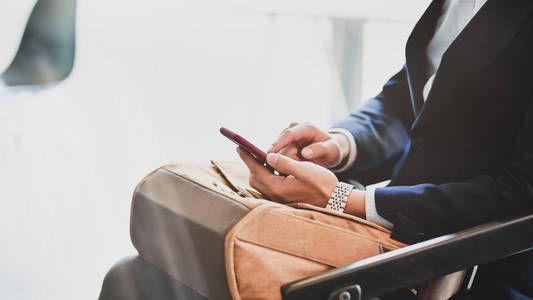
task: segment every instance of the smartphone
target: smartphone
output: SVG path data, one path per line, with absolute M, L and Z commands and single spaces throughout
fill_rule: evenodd
M 272 172 L 277 175 L 286 177 L 287 175 L 279 172 L 267 164 L 266 159 L 267 154 L 254 145 L 250 142 L 241 136 L 226 128 L 222 127 L 220 129 L 220 133 L 225 136 L 243 149 Z
M 251 155 L 257 160 L 263 164 L 266 164 L 266 158 L 267 154 L 254 145 L 250 142 L 244 138 L 230 130 L 223 127 L 220 128 L 220 133 L 225 136 L 243 149 Z

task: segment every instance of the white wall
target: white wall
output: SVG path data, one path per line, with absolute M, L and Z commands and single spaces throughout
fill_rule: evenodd
M 341 105 L 342 101 L 337 70 L 334 66 L 331 16 L 349 17 L 360 8 L 370 17 L 364 28 L 362 97 L 373 97 L 385 80 L 403 64 L 403 45 L 414 20 L 411 11 L 420 10 L 420 1 L 406 1 L 401 5 L 408 14 L 400 20 L 389 20 L 391 13 L 384 2 L 338 2 L 328 11 L 326 2 L 312 2 L 314 7 L 304 7 L 301 1 L 286 9 L 255 2 L 243 6 L 241 2 L 213 0 L 185 1 L 157 0 L 152 1 L 100 0 L 80 0 L 78 10 L 78 49 L 75 67 L 71 77 L 60 85 L 42 90 L 0 90 L 0 254 L 0 290 L 5 299 L 93 299 L 97 297 L 104 274 L 118 258 L 135 252 L 129 240 L 129 204 L 134 185 L 147 173 L 157 166 L 170 161 L 206 162 L 210 159 L 237 160 L 234 146 L 217 133 L 220 125 L 237 130 L 265 149 L 290 121 L 312 121 L 325 128 L 331 123 L 333 111 L 332 104 Z M 0 47 L 0 66 L 5 68 L 13 54 L 31 1 L 12 1 L 0 3 L 1 21 L 1 33 L 6 35 L 7 47 Z

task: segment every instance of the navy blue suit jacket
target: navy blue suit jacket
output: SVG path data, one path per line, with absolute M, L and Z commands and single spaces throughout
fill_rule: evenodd
M 369 101 L 360 109 L 333 126 L 348 129 L 356 139 L 358 150 L 356 165 L 343 175 L 368 183 L 391 179 L 390 186 L 376 190 L 375 198 L 378 214 L 394 223 L 392 237 L 404 242 L 411 243 L 464 229 L 493 220 L 533 211 L 533 0 L 489 0 L 445 52 L 427 101 L 423 102 L 422 89 L 427 79 L 425 72 L 426 66 L 425 49 L 434 32 L 436 22 L 441 13 L 442 0 L 434 0 L 414 29 L 407 43 L 405 66 L 385 84 L 381 93 Z

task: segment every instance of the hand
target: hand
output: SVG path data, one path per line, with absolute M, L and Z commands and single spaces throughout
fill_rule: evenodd
M 305 202 L 320 207 L 325 207 L 331 194 L 337 185 L 338 181 L 335 175 L 329 170 L 314 163 L 297 161 L 283 155 L 275 153 L 271 153 L 267 155 L 267 163 L 279 172 L 289 175 L 287 177 L 275 175 L 264 166 L 245 151 L 239 148 L 237 150 L 240 156 L 250 170 L 250 185 L 274 201 L 285 203 Z
M 267 153 L 280 153 L 295 160 L 305 160 L 310 161 L 325 167 L 333 167 L 347 156 L 349 151 L 349 142 L 343 135 L 337 134 L 331 135 L 308 123 L 291 123 L 289 127 L 283 131 L 277 140 L 273 144 Z M 343 150 L 344 157 L 340 157 L 341 153 L 340 146 Z

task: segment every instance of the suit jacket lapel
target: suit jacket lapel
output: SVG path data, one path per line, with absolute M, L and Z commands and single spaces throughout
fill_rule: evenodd
M 422 92 L 425 81 L 428 79 L 426 75 L 427 61 L 425 51 L 429 42 L 434 34 L 436 25 L 439 18 L 442 14 L 444 0 L 434 0 L 429 6 L 414 28 L 406 44 L 406 61 L 408 76 L 411 99 L 415 119 L 419 114 L 424 103 Z
M 427 100 L 413 125 L 412 130 L 419 126 L 428 114 L 441 112 L 446 107 L 452 105 L 460 105 L 454 102 L 461 96 L 454 95 L 452 91 L 460 91 L 462 87 L 469 84 L 481 73 L 487 70 L 491 64 L 504 50 L 518 32 L 521 26 L 531 13 L 533 9 L 533 1 L 527 0 L 488 0 L 486 3 L 450 46 L 444 54 L 430 93 Z M 423 83 L 418 83 L 414 81 L 413 88 L 420 94 L 415 96 L 421 97 Z M 414 49 L 423 53 L 424 49 Z

